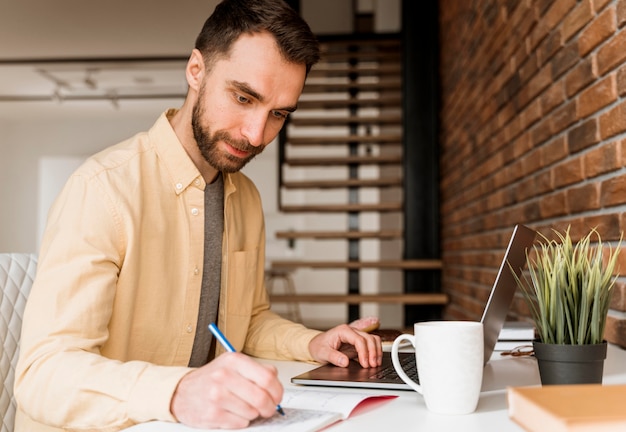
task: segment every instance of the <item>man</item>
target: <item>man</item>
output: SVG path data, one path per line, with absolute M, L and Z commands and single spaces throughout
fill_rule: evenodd
M 224 0 L 205 24 L 185 69 L 189 92 L 181 108 L 164 113 L 151 129 L 94 156 L 73 174 L 51 210 L 41 250 L 38 272 L 25 312 L 15 391 L 18 407 L 16 431 L 73 430 L 115 431 L 148 420 L 178 421 L 194 427 L 242 428 L 255 418 L 273 416 L 283 392 L 275 369 L 261 365 L 248 356 L 327 362 L 346 367 L 350 350 L 364 368 L 381 364 L 381 340 L 344 324 L 321 334 L 272 314 L 263 282 L 265 236 L 262 209 L 257 189 L 239 170 L 276 137 L 288 114 L 294 111 L 308 71 L 318 58 L 318 48 L 307 24 L 281 0 Z M 226 353 L 212 339 L 206 327 L 214 320 L 239 353 Z

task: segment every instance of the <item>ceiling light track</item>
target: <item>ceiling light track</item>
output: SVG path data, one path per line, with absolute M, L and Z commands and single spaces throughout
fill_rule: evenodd
M 110 102 L 113 98 L 118 101 L 127 100 L 142 100 L 165 99 L 185 99 L 185 93 L 171 93 L 149 94 L 116 94 L 113 96 L 109 94 L 105 95 L 62 95 L 56 92 L 52 95 L 0 95 L 0 102 L 43 102 L 52 101 L 56 102 L 75 101 L 106 101 Z

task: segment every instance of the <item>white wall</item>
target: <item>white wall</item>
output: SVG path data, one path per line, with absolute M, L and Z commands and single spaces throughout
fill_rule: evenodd
M 0 211 L 0 252 L 37 252 L 38 210 L 39 163 L 41 158 L 57 156 L 86 156 L 96 152 L 150 126 L 162 110 L 160 105 L 153 102 L 153 106 L 143 112 L 120 110 L 97 111 L 91 114 L 84 112 L 80 115 L 62 115 L 64 110 L 71 105 L 62 106 L 48 115 L 1 122 L 0 152 L 3 156 L 0 160 L 0 199 L 3 204 Z
M 178 0 L 174 1 L 156 0 L 116 0 L 96 1 L 74 0 L 0 0 L 0 55 L 0 59 L 49 58 L 65 58 L 87 56 L 95 57 L 112 56 L 149 56 L 180 55 L 190 51 L 198 31 L 219 0 Z

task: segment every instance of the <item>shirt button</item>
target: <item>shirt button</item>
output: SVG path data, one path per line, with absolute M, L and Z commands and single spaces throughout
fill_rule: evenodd
M 191 214 L 195 216 L 199 214 L 199 212 L 197 208 L 192 208 L 191 210 Z
M 175 186 L 177 190 L 181 190 L 183 187 L 182 183 L 177 183 Z
M 200 268 L 196 267 L 194 269 L 194 274 L 197 275 L 199 274 L 199 269 Z
M 188 324 L 186 328 L 187 333 L 191 333 L 193 330 L 193 328 L 191 324 Z
M 195 185 L 198 186 L 199 186 L 201 182 L 200 183 L 200 179 L 196 179 L 194 182 Z

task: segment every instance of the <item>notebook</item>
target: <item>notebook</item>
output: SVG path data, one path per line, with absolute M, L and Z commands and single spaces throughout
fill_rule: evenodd
M 484 329 L 484 364 L 488 362 L 494 350 L 500 332 L 503 326 L 516 290 L 517 285 L 508 264 L 520 276 L 526 261 L 526 250 L 532 246 L 536 235 L 535 231 L 523 225 L 517 224 L 513 231 L 487 302 L 481 319 Z M 412 390 L 409 386 L 400 379 L 395 372 L 389 352 L 384 352 L 382 365 L 376 368 L 362 368 L 357 361 L 351 361 L 348 367 L 343 368 L 328 364 L 320 366 L 302 374 L 292 377 L 291 382 L 295 384 L 325 386 Z M 417 371 L 415 365 L 415 356 L 413 352 L 399 352 L 399 359 L 405 365 L 405 370 L 409 376 L 417 381 Z

